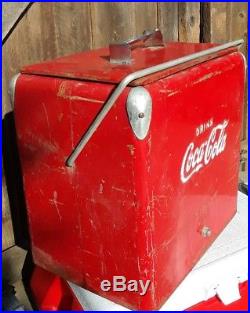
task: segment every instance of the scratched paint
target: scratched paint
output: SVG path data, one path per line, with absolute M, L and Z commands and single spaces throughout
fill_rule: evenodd
M 78 75 L 83 69 L 76 68 L 75 73 L 66 72 L 67 79 L 60 78 L 57 72 L 46 76 L 22 74 L 18 81 L 16 92 L 15 115 L 26 200 L 35 263 L 97 293 L 134 310 L 157 310 L 172 293 L 235 213 L 240 132 L 244 76 L 243 58 L 237 53 L 229 53 L 221 57 L 183 68 L 172 69 L 176 72 L 161 73 L 157 76 L 147 78 L 145 87 L 151 95 L 153 103 L 152 120 L 148 138 L 142 141 L 136 139 L 129 125 L 125 104 L 130 87 L 125 90 L 84 149 L 73 168 L 66 168 L 65 162 L 75 145 L 87 129 L 114 88 L 114 84 L 102 83 L 105 77 L 112 74 L 112 82 L 120 80 L 127 70 L 122 67 L 95 74 L 95 79 L 100 75 L 102 82 L 84 81 L 69 79 L 70 75 Z M 183 185 L 180 180 L 181 163 L 188 144 L 195 140 L 198 145 L 209 136 L 210 129 L 204 126 L 197 137 L 197 127 L 213 117 L 215 126 L 225 119 L 229 121 L 227 132 L 227 144 L 224 152 L 217 156 L 209 165 L 196 173 Z M 100 281 L 120 274 L 132 279 L 150 279 L 152 283 L 146 295 L 142 297 L 135 293 L 101 293 Z M 212 235 L 205 240 L 199 233 L 205 224 L 212 228 Z M 46 64 L 43 69 L 53 71 Z M 60 70 L 65 72 L 65 63 Z M 88 66 L 95 66 L 93 56 L 93 62 Z M 102 65 L 108 61 L 103 58 Z
M 103 104 L 105 102 L 96 99 L 88 98 L 75 95 L 67 94 L 66 93 L 67 89 L 66 91 L 67 82 L 62 82 L 59 87 L 59 89 L 57 95 L 57 96 L 62 98 L 64 99 L 80 101 L 89 102 L 98 103 Z

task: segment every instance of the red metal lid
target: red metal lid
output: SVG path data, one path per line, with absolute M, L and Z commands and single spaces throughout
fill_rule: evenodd
M 215 44 L 207 43 L 191 43 L 169 42 L 162 47 L 157 47 L 137 48 L 132 53 L 132 63 L 124 65 L 118 64 L 111 64 L 110 59 L 109 49 L 105 48 L 87 51 L 72 55 L 58 58 L 53 60 L 33 65 L 30 65 L 22 68 L 21 73 L 60 77 L 105 82 L 117 84 L 127 75 L 136 71 L 179 58 L 216 46 Z M 162 72 L 157 74 L 157 79 L 168 75 L 201 62 L 204 62 L 204 58 L 191 63 L 189 62 Z M 156 74 L 149 77 L 144 77 L 131 83 L 131 85 L 142 85 L 151 82 L 156 79 Z M 219 56 L 218 52 L 216 55 L 206 57 L 205 60 Z M 220 55 L 229 52 L 221 51 Z

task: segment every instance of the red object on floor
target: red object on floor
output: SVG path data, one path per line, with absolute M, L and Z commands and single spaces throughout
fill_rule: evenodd
M 31 280 L 30 285 L 32 292 L 33 301 L 38 309 L 41 311 L 65 311 L 70 310 L 74 311 L 83 310 L 82 307 L 72 292 L 68 284 L 62 279 L 60 277 L 40 268 L 41 267 L 35 267 Z
M 214 297 L 210 299 L 207 301 L 202 302 L 188 309 L 187 311 L 248 311 L 248 282 L 245 282 L 240 285 L 240 289 L 241 299 L 230 304 L 226 306 L 222 303 L 218 297 Z

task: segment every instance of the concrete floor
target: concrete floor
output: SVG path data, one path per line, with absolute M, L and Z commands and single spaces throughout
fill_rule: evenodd
M 17 298 L 24 307 L 25 309 L 25 311 L 33 311 L 32 307 L 30 303 L 21 279 L 13 284 L 15 288 Z
M 24 262 L 27 252 L 28 251 L 24 250 L 17 246 L 14 246 L 2 252 L 2 263 L 3 261 L 2 271 L 3 279 L 9 282 L 9 284 L 15 287 L 16 295 L 17 298 L 24 307 L 26 311 L 32 311 L 32 308 L 25 290 L 22 280 L 22 270 Z

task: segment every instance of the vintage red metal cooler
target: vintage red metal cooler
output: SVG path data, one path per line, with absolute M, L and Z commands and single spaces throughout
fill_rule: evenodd
M 244 57 L 238 51 L 241 40 L 221 45 L 170 42 L 163 44 L 160 30 L 151 33 L 147 32 L 140 38 L 101 49 L 84 52 L 25 67 L 14 81 L 15 118 L 32 244 L 34 262 L 41 267 L 113 301 L 132 309 L 148 310 L 159 309 L 235 214 L 237 189 L 244 78 L 245 72 Z M 112 284 L 114 276 L 123 276 L 126 280 L 126 291 L 114 291 Z M 150 282 L 145 295 L 134 285 L 130 281 Z M 103 280 L 110 281 L 110 291 L 103 291 L 101 287 Z

